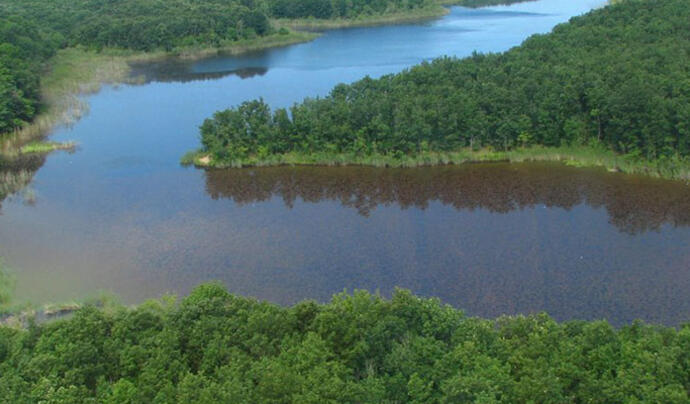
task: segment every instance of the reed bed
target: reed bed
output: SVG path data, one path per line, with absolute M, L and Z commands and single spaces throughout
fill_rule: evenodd
M 139 52 L 127 50 L 105 49 L 98 52 L 81 47 L 61 49 L 50 61 L 50 67 L 41 80 L 42 103 L 45 107 L 32 122 L 11 133 L 0 136 L 0 153 L 7 155 L 16 155 L 23 146 L 30 142 L 45 138 L 53 130 L 62 126 L 71 126 L 89 113 L 89 105 L 82 97 L 99 92 L 103 85 L 138 84 L 137 78 L 131 77 L 130 63 L 152 61 L 173 57 L 185 59 L 197 59 L 220 53 L 236 54 L 313 40 L 319 35 L 314 33 L 289 31 L 259 38 L 233 42 L 214 47 L 188 47 L 171 51 Z
M 511 162 L 515 163 L 535 161 L 546 161 L 561 162 L 567 165 L 581 167 L 601 167 L 611 171 L 647 175 L 656 177 L 690 182 L 690 160 L 679 157 L 672 159 L 652 161 L 617 154 L 611 151 L 589 146 L 575 146 L 549 147 L 535 146 L 515 149 L 508 151 L 498 151 L 486 148 L 477 150 L 467 149 L 445 152 L 421 152 L 413 154 L 394 155 L 386 154 L 330 153 L 325 152 L 307 153 L 292 153 L 269 155 L 264 157 L 252 156 L 246 158 L 227 161 L 215 161 L 209 154 L 202 151 L 190 152 L 183 156 L 180 162 L 184 165 L 194 165 L 198 167 L 231 168 L 294 165 L 340 166 L 353 165 L 380 167 L 414 167 L 487 162 Z
M 358 18 L 350 19 L 337 18 L 335 19 L 317 19 L 313 18 L 293 19 L 272 19 L 273 26 L 296 30 L 317 31 L 353 27 L 360 27 L 406 23 L 435 18 L 448 14 L 449 9 L 440 5 L 435 5 L 421 9 L 409 10 L 403 10 L 391 14 L 379 15 L 362 16 Z

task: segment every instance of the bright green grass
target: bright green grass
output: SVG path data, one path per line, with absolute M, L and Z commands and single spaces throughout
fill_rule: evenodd
M 38 153 L 49 153 L 56 150 L 70 150 L 76 147 L 76 142 L 31 142 L 21 147 L 21 154 Z

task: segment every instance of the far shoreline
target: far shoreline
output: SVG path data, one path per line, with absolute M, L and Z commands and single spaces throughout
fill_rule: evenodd
M 186 60 L 196 60 L 219 54 L 238 55 L 244 53 L 287 46 L 311 41 L 320 36 L 318 33 L 289 31 L 283 34 L 278 33 L 254 39 L 238 41 L 227 45 L 215 47 L 190 47 L 164 51 L 160 50 L 148 52 L 111 48 L 105 48 L 99 51 L 80 47 L 72 47 L 59 50 L 50 60 L 47 72 L 41 79 L 41 95 L 44 107 L 34 120 L 18 130 L 0 135 L 0 154 L 16 154 L 19 149 L 28 143 L 39 141 L 46 138 L 53 130 L 61 126 L 73 124 L 88 113 L 89 105 L 80 97 L 99 92 L 103 85 L 137 84 L 137 78 L 131 76 L 130 63 L 137 62 L 147 63 L 170 58 L 176 58 Z

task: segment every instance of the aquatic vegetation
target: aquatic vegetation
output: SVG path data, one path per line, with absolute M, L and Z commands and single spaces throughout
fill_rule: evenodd
M 272 23 L 277 27 L 287 28 L 295 30 L 308 30 L 313 31 L 344 28 L 351 27 L 359 27 L 412 22 L 443 16 L 449 12 L 448 8 L 444 7 L 439 4 L 430 4 L 429 6 L 415 9 L 403 9 L 382 14 L 372 14 L 360 15 L 355 18 L 344 18 L 340 17 L 327 19 L 305 18 L 281 18 L 273 19 Z
M 25 145 L 21 147 L 21 153 L 27 154 L 30 153 L 49 153 L 56 150 L 73 150 L 77 146 L 75 142 L 32 142 Z
M 4 261 L 0 256 L 0 312 L 7 307 L 13 295 L 14 290 L 15 280 L 8 268 L 5 265 Z
M 517 163 L 535 161 L 548 161 L 561 162 L 567 165 L 583 167 L 602 167 L 612 171 L 634 174 L 643 174 L 663 178 L 690 181 L 690 161 L 686 158 L 661 159 L 652 161 L 623 155 L 598 147 L 584 146 L 567 146 L 555 147 L 533 146 L 516 148 L 506 151 L 500 151 L 490 148 L 475 150 L 468 148 L 463 148 L 453 151 L 428 151 L 409 154 L 381 154 L 377 153 L 365 154 L 361 153 L 297 152 L 269 155 L 264 157 L 250 156 L 233 160 L 216 160 L 214 155 L 205 151 L 194 151 L 186 153 L 181 159 L 181 164 L 201 167 L 224 168 L 259 167 L 289 165 L 351 166 L 396 167 L 418 167 L 440 165 L 488 162 L 512 162 Z

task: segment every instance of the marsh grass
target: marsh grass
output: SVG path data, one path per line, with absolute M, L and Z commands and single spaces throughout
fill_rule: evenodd
M 198 59 L 220 53 L 229 54 L 237 54 L 313 40 L 319 35 L 314 33 L 289 31 L 282 34 L 278 33 L 263 37 L 226 43 L 211 47 L 190 47 L 175 49 L 171 51 L 138 52 L 129 50 L 113 49 L 91 50 L 81 47 L 66 48 L 59 51 L 49 62 L 50 66 L 41 80 L 41 100 L 43 108 L 33 122 L 11 133 L 0 136 L 0 153 L 7 155 L 15 155 L 28 143 L 44 138 L 54 129 L 61 126 L 70 126 L 89 113 L 89 106 L 82 96 L 97 93 L 103 85 L 142 84 L 137 78 L 131 76 L 130 63 L 154 61 L 167 58 Z
M 129 74 L 128 57 L 126 53 L 115 51 L 106 51 L 98 53 L 81 48 L 67 48 L 59 51 L 50 62 L 50 70 L 42 77 L 41 84 L 42 103 L 43 109 L 34 121 L 11 134 L 3 136 L 0 148 L 3 154 L 14 154 L 29 142 L 45 137 L 50 131 L 59 126 L 68 126 L 73 124 L 88 113 L 90 107 L 80 96 L 98 92 L 103 84 L 114 84 L 126 82 Z
M 77 146 L 76 142 L 71 141 L 67 142 L 31 142 L 21 147 L 20 151 L 22 154 L 37 153 L 42 154 L 51 152 L 57 150 L 74 150 Z
M 35 305 L 29 302 L 22 303 L 9 301 L 4 305 L 0 305 L 0 326 L 16 328 L 25 328 L 33 322 L 42 323 L 68 318 L 76 311 L 86 306 L 93 306 L 98 307 L 106 313 L 112 313 L 124 309 L 118 297 L 110 292 L 99 291 L 92 295 L 79 299 L 68 300 L 60 302 L 48 303 L 41 305 Z M 13 291 L 14 284 L 11 285 Z
M 250 52 L 262 50 L 270 48 L 281 47 L 299 43 L 311 41 L 319 36 L 319 33 L 307 32 L 299 32 L 290 30 L 284 34 L 277 33 L 262 37 L 222 43 L 218 46 L 212 47 L 205 46 L 180 48 L 169 53 L 157 54 L 157 57 L 176 57 L 187 60 L 192 60 L 199 59 L 219 54 L 235 55 Z
M 14 293 L 15 279 L 13 275 L 9 269 L 5 265 L 4 260 L 0 256 L 0 314 L 9 307 L 10 302 Z
M 332 19 L 317 19 L 313 18 L 291 19 L 273 19 L 272 22 L 274 26 L 281 28 L 288 28 L 294 30 L 318 31 L 351 27 L 360 27 L 406 23 L 441 17 L 449 13 L 449 9 L 439 4 L 414 10 L 402 10 L 390 14 L 361 16 L 357 18 L 349 19 L 340 18 Z
M 243 159 L 227 161 L 214 161 L 211 155 L 202 151 L 191 152 L 184 155 L 181 160 L 182 165 L 194 165 L 198 167 L 229 168 L 291 165 L 306 165 L 337 166 L 356 165 L 380 167 L 414 167 L 487 162 L 515 162 L 546 161 L 561 162 L 569 166 L 584 167 L 601 167 L 610 171 L 640 174 L 663 178 L 690 181 L 690 161 L 679 157 L 674 159 L 648 161 L 618 154 L 601 148 L 586 146 L 574 146 L 550 147 L 534 146 L 505 151 L 498 151 L 486 148 L 477 150 L 468 149 L 446 152 L 422 152 L 414 154 L 399 155 L 341 153 L 291 153 L 271 155 L 264 157 L 251 156 Z

